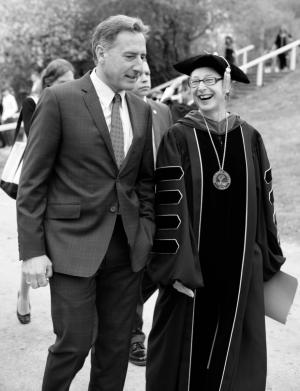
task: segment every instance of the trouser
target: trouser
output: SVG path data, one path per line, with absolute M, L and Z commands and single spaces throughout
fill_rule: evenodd
M 52 321 L 56 338 L 55 343 L 50 347 L 44 375 L 42 391 L 67 391 L 75 375 L 82 367 L 92 345 L 91 360 L 91 367 L 89 391 L 122 391 L 125 381 L 128 363 L 130 340 L 139 291 L 142 273 L 133 273 L 130 265 L 128 244 L 121 220 L 118 216 L 115 229 L 106 255 L 97 273 L 93 277 L 87 278 L 77 277 L 55 273 L 50 280 Z M 95 323 L 98 329 L 95 340 Z
M 281 70 L 287 67 L 287 62 L 286 53 L 282 53 L 278 55 L 279 67 Z
M 151 296 L 156 290 L 157 286 L 150 278 L 146 269 L 143 274 L 138 303 L 136 308 L 135 319 L 132 332 L 131 343 L 140 342 L 144 343 L 145 339 L 145 335 L 142 330 L 143 326 L 143 305 Z

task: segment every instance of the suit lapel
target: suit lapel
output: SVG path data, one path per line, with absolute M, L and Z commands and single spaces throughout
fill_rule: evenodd
M 81 80 L 82 84 L 82 89 L 83 98 L 90 114 L 93 119 L 96 126 L 99 132 L 103 138 L 105 142 L 109 152 L 115 162 L 115 158 L 110 136 L 108 128 L 106 123 L 101 105 L 98 96 L 92 83 L 90 79 L 89 73 L 86 73 Z
M 90 79 L 89 72 L 80 79 L 83 98 L 93 120 L 99 132 L 103 138 L 111 155 L 113 160 L 115 161 L 115 157 L 108 128 L 104 116 L 100 102 L 94 87 Z M 140 112 L 137 98 L 130 94 L 126 93 L 125 95 L 129 113 L 133 134 L 133 139 L 130 147 L 120 168 L 121 171 L 126 164 L 130 156 L 136 148 L 136 141 L 141 135 L 144 129 L 145 125 L 144 119 Z

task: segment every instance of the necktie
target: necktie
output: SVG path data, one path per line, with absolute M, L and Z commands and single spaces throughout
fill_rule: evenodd
M 113 148 L 117 164 L 120 169 L 121 165 L 124 158 L 124 136 L 121 118 L 120 115 L 121 96 L 119 94 L 115 94 L 112 102 L 111 123 L 111 128 L 110 135 Z

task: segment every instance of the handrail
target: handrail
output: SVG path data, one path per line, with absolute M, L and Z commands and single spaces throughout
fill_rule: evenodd
M 188 77 L 187 75 L 182 75 L 175 78 L 161 84 L 160 85 L 153 88 L 149 91 L 150 96 L 151 94 L 152 93 L 158 91 L 158 92 L 162 90 L 163 90 L 168 87 L 176 81 L 179 83 L 181 81 L 183 81 L 189 78 Z
M 268 60 L 276 57 L 280 54 L 291 50 L 290 61 L 290 70 L 293 71 L 296 69 L 296 51 L 298 46 L 300 46 L 300 39 L 299 39 L 269 53 L 263 55 L 253 60 L 248 63 L 241 66 L 240 68 L 245 72 L 249 69 L 257 66 L 256 85 L 260 87 L 263 85 L 264 63 Z
M 240 49 L 237 49 L 236 51 L 236 55 L 239 55 L 245 53 L 243 52 L 247 52 L 253 49 L 254 49 L 255 46 L 252 44 L 249 45 Z
M 248 60 L 248 53 L 249 51 L 254 49 L 256 47 L 252 44 L 249 45 L 243 48 L 236 50 L 235 54 L 236 56 L 237 63 L 239 63 L 238 58 L 238 57 L 242 55 L 242 65 L 246 64 Z
M 16 128 L 17 122 L 11 122 L 13 123 L 9 123 L 0 125 L 0 132 L 10 131 L 11 130 L 15 130 Z
M 271 52 L 263 55 L 262 56 L 255 59 L 246 64 L 241 66 L 240 68 L 244 71 L 250 68 L 259 64 L 259 63 L 267 61 L 267 60 L 275 57 L 279 54 L 283 53 L 291 49 L 300 45 L 300 39 L 299 39 L 282 47 Z

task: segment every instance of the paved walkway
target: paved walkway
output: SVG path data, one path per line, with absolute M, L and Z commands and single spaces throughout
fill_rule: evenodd
M 31 291 L 32 321 L 29 325 L 22 325 L 18 322 L 15 313 L 17 293 L 20 277 L 20 264 L 17 260 L 17 243 L 15 209 L 15 202 L 8 198 L 0 189 L 0 295 L 1 299 L 0 322 L 0 391 L 40 391 L 43 370 L 47 353 L 47 348 L 53 341 L 53 337 L 50 318 L 49 287 Z M 299 288 L 287 325 L 284 326 L 267 318 L 268 359 L 269 371 L 267 390 L 278 391 L 300 391 L 300 290 Z M 283 248 L 288 260 L 282 269 L 296 276 L 300 280 L 300 247 L 292 243 L 284 243 Z M 124 391 L 144 391 L 144 368 L 134 366 L 130 364 Z M 86 391 L 89 377 L 89 360 L 74 380 L 71 391 Z M 155 297 L 152 297 L 145 307 L 145 330 L 148 334 L 150 328 Z

